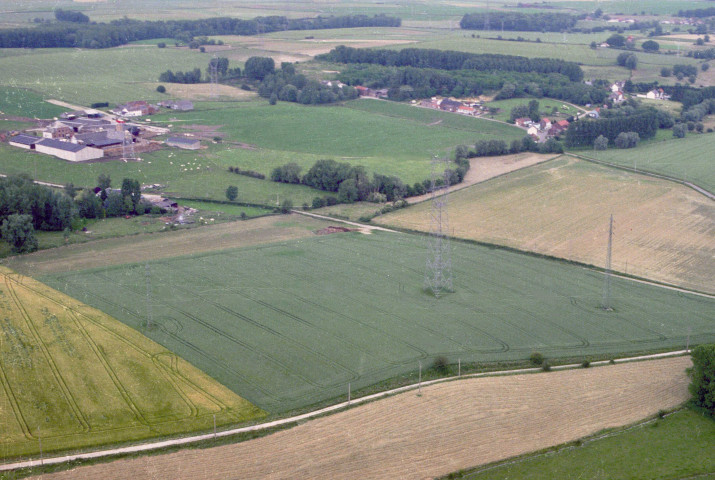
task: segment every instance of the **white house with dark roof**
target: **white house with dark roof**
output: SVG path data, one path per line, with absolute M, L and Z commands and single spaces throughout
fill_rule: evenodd
M 104 153 L 101 149 L 64 141 L 46 138 L 35 144 L 35 151 L 55 156 L 62 159 L 75 162 L 95 159 L 104 157 Z
M 35 149 L 35 145 L 42 140 L 42 138 L 30 135 L 22 134 L 14 136 L 9 139 L 9 144 L 13 146 L 28 149 Z

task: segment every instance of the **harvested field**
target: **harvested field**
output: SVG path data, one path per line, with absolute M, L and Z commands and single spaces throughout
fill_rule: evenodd
M 288 220 L 284 217 L 264 217 L 248 221 L 235 222 L 177 231 L 100 240 L 83 244 L 77 244 L 15 257 L 5 260 L 5 265 L 19 272 L 37 275 L 108 266 L 145 261 L 244 246 L 295 239 L 314 235 L 313 231 L 327 226 L 327 222 L 293 214 Z
M 462 182 L 449 188 L 450 193 L 507 173 L 534 165 L 554 158 L 554 154 L 523 153 L 518 154 L 492 157 L 485 157 L 475 158 L 470 160 L 470 169 L 467 173 Z M 432 197 L 429 193 L 424 195 L 411 197 L 406 200 L 410 203 L 418 203 Z
M 42 477 L 59 480 L 149 478 L 158 471 L 162 478 L 183 479 L 288 479 L 319 478 L 424 479 L 503 459 L 574 440 L 605 429 L 629 424 L 684 402 L 688 397 L 686 369 L 691 363 L 689 356 L 568 371 L 454 381 L 424 388 L 420 395 L 412 391 L 303 424 L 292 429 L 247 442 L 203 450 L 188 450 L 161 456 L 144 457 L 85 467 Z
M 457 192 L 450 196 L 450 226 L 456 237 L 504 245 L 596 265 L 603 265 L 606 257 L 609 215 L 614 215 L 613 268 L 617 271 L 715 293 L 715 206 L 712 201 L 682 185 L 591 164 L 564 157 L 541 165 L 511 173 L 494 180 Z M 429 229 L 429 202 L 375 218 L 376 223 L 425 231 Z

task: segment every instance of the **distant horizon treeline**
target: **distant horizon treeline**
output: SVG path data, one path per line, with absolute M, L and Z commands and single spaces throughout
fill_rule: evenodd
M 48 24 L 43 24 L 41 28 L 13 28 L 0 30 L 0 48 L 107 48 L 114 47 L 134 41 L 158 38 L 173 38 L 186 42 L 191 41 L 195 36 L 218 35 L 253 35 L 278 31 L 368 27 L 396 27 L 401 25 L 401 19 L 384 15 L 349 15 L 338 16 L 292 19 L 282 16 L 257 17 L 251 20 L 244 20 L 226 17 L 219 17 L 196 20 L 142 21 L 125 18 L 107 23 L 64 21 Z M 61 18 L 67 17 L 61 12 Z
M 459 23 L 462 29 L 483 30 L 528 31 L 559 32 L 568 30 L 575 26 L 580 16 L 564 13 L 538 13 L 528 14 L 517 12 L 489 11 L 489 12 L 465 14 Z

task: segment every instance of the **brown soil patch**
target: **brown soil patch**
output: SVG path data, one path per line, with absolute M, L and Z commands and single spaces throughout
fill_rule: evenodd
M 337 233 L 343 233 L 352 231 L 354 230 L 346 227 L 334 226 L 330 226 L 319 230 L 315 232 L 318 235 L 327 235 Z
M 227 223 L 182 230 L 115 238 L 65 246 L 7 259 L 2 263 L 17 272 L 33 276 L 66 271 L 78 270 L 165 258 L 294 239 L 314 235 L 313 231 L 324 226 L 326 222 L 316 219 L 297 215 L 264 217 L 252 220 Z
M 150 456 L 79 468 L 67 472 L 43 475 L 45 479 L 95 479 L 155 478 L 190 479 L 307 479 L 320 478 L 421 479 L 444 475 L 457 470 L 500 460 L 571 441 L 605 429 L 630 424 L 665 409 L 679 405 L 688 398 L 686 368 L 692 365 L 689 356 L 652 361 L 556 372 L 462 380 L 423 388 L 421 396 L 413 391 L 308 422 L 291 429 L 248 442 L 202 450 L 187 450 L 160 456 Z
M 485 157 L 475 158 L 470 160 L 470 168 L 462 182 L 449 188 L 450 193 L 507 173 L 537 164 L 554 158 L 554 155 L 550 155 L 531 153 L 522 153 L 520 154 L 491 157 Z M 418 203 L 432 198 L 430 194 L 407 198 L 408 203 Z

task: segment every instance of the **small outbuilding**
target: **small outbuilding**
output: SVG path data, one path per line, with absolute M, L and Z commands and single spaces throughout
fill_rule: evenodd
M 18 147 L 28 149 L 35 149 L 35 145 L 42 140 L 42 138 L 30 135 L 23 134 L 19 134 L 14 136 L 9 139 L 9 144 Z
M 196 150 L 200 149 L 201 145 L 200 140 L 181 137 L 171 137 L 166 140 L 166 145 L 190 150 Z
M 104 152 L 100 149 L 74 143 L 46 138 L 35 144 L 35 150 L 41 153 L 52 155 L 65 160 L 76 162 L 96 159 L 104 157 Z

